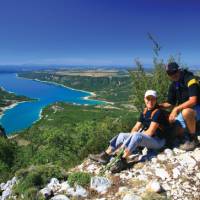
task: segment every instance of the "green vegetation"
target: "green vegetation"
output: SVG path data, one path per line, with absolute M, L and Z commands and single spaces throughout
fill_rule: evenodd
M 146 90 L 151 89 L 156 90 L 158 95 L 158 102 L 165 102 L 167 98 L 168 89 L 170 82 L 170 81 L 165 71 L 165 67 L 163 59 L 160 58 L 159 55 L 161 48 L 160 44 L 153 38 L 151 34 L 148 34 L 149 39 L 152 41 L 153 45 L 153 50 L 154 54 L 153 59 L 153 69 L 151 74 L 147 73 L 144 69 L 143 65 L 142 64 L 139 60 L 136 60 L 136 67 L 135 71 L 131 70 L 129 72 L 132 79 L 132 92 L 131 101 L 136 107 L 139 112 L 143 111 L 143 107 L 144 105 L 143 101 L 144 97 L 144 94 Z M 175 61 L 178 63 L 183 67 L 183 66 L 180 62 L 180 55 L 178 55 L 178 58 L 171 56 L 169 59 L 170 63 L 171 61 Z
M 0 108 L 3 107 L 5 107 L 17 102 L 26 101 L 32 100 L 30 98 L 23 96 L 15 95 L 14 93 L 10 93 L 1 88 L 0 89 Z
M 70 185 L 71 186 L 80 185 L 84 187 L 89 186 L 89 184 L 91 179 L 91 175 L 87 173 L 81 172 L 77 172 L 70 174 L 68 178 L 68 182 Z
M 8 140 L 0 137 L 0 182 L 5 181 L 15 175 L 20 179 L 14 190 L 15 194 L 20 198 L 21 193 L 29 199 L 34 199 L 35 196 L 40 188 L 47 184 L 51 177 L 55 177 L 61 179 L 65 179 L 67 176 L 66 172 L 70 168 L 82 162 L 84 158 L 88 156 L 89 153 L 96 153 L 102 151 L 107 146 L 109 141 L 113 136 L 122 131 L 129 131 L 132 127 L 137 117 L 137 113 L 132 112 L 128 112 L 125 110 L 98 108 L 91 106 L 78 106 L 61 103 L 55 103 L 57 104 L 50 105 L 43 110 L 42 118 L 30 128 L 20 133 L 18 136 Z M 88 184 L 89 176 L 84 174 L 72 174 L 69 178 L 71 184 L 78 183 L 83 185 Z
M 58 72 L 53 72 L 45 71 L 41 72 L 36 71 L 38 72 L 28 72 L 20 73 L 19 76 L 31 79 L 36 79 L 44 81 L 48 81 L 58 83 L 70 87 L 77 89 L 84 90 L 91 92 L 95 92 L 96 94 L 95 100 L 96 99 L 110 101 L 115 103 L 115 105 L 119 106 L 123 106 L 123 104 L 127 104 L 131 103 L 129 101 L 130 95 L 132 91 L 132 82 L 130 77 L 128 73 L 119 71 L 116 75 L 111 76 L 96 77 L 80 75 L 68 75 L 58 74 Z
M 6 181 L 7 179 L 11 177 L 11 167 L 14 166 L 17 158 L 16 159 L 16 154 L 18 150 L 18 148 L 15 142 L 10 141 L 2 137 L 0 137 L 0 182 Z
M 67 177 L 67 170 L 82 162 L 90 153 L 98 153 L 106 148 L 110 139 L 119 132 L 126 132 L 130 130 L 138 117 L 138 113 L 132 111 L 133 105 L 137 107 L 139 111 L 143 110 L 143 104 L 144 92 L 148 89 L 154 89 L 158 92 L 160 101 L 165 101 L 169 82 L 163 67 L 165 63 L 158 57 L 160 48 L 157 42 L 154 51 L 155 55 L 153 59 L 154 68 L 152 73 L 147 73 L 140 61 L 136 61 L 136 69 L 128 74 L 124 72 L 119 72 L 115 74 L 95 77 L 86 75 L 71 75 L 54 71 L 32 72 L 21 73 L 20 76 L 28 78 L 54 82 L 78 89 L 86 90 L 97 94 L 96 98 L 114 102 L 120 109 L 109 109 L 105 107 L 85 106 L 77 106 L 64 103 L 56 103 L 45 108 L 42 113 L 42 119 L 38 121 L 31 127 L 25 130 L 16 137 L 9 140 L 0 137 L 0 182 L 7 180 L 15 174 L 19 178 L 19 183 L 15 186 L 14 191 L 19 200 L 22 195 L 27 199 L 42 199 L 38 196 L 38 190 L 42 188 L 53 177 L 64 179 Z M 87 186 L 90 180 L 90 175 L 83 173 L 73 173 L 68 176 L 68 180 L 71 185 L 78 184 Z M 159 194 L 149 193 L 142 199 L 167 199 Z M 153 42 L 155 46 L 155 40 Z
M 162 102 L 166 101 L 167 97 L 168 90 L 169 84 L 169 79 L 166 74 L 164 67 L 164 63 L 163 62 L 156 59 L 154 59 L 154 65 L 153 74 L 149 74 L 145 72 L 144 68 L 140 62 L 136 60 L 136 66 L 137 66 L 136 70 L 132 71 L 129 71 L 133 82 L 132 90 L 133 90 L 132 94 L 135 94 L 131 96 L 133 106 L 134 104 L 138 111 L 143 111 L 144 107 L 143 98 L 144 100 L 144 94 L 146 90 L 151 89 L 156 90 L 158 94 L 158 102 Z
M 61 103 L 50 106 L 44 109 L 43 114 L 43 118 L 30 128 L 20 134 L 15 140 L 19 143 L 21 140 L 26 141 L 26 145 L 21 146 L 20 149 L 17 162 L 15 166 L 18 168 L 27 166 L 32 164 L 36 165 L 41 164 L 52 163 L 57 164 L 66 168 L 73 166 L 78 163 L 87 156 L 90 152 L 98 152 L 106 147 L 110 138 L 117 133 L 124 130 L 130 130 L 135 119 L 136 115 L 135 113 L 118 110 L 112 110 L 96 108 L 92 106 L 74 106 Z
M 19 195 L 19 194 L 23 194 L 26 196 L 36 195 L 37 191 L 46 185 L 52 177 L 55 177 L 59 179 L 63 179 L 67 175 L 65 170 L 59 166 L 53 165 L 47 164 L 49 165 L 45 165 L 31 166 L 30 167 L 26 169 L 22 169 L 17 172 L 16 174 L 17 178 L 18 176 L 19 182 L 14 188 L 14 194 Z

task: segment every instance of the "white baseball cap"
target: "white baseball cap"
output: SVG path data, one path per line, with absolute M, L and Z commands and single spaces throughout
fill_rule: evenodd
M 153 96 L 153 97 L 157 98 L 157 92 L 154 90 L 147 90 L 145 93 L 145 98 L 149 96 Z

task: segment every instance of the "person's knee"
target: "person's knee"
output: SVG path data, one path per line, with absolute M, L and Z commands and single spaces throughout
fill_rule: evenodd
M 182 110 L 182 115 L 185 121 L 186 120 L 187 121 L 189 119 L 194 119 L 195 121 L 196 113 L 193 109 L 189 108 L 186 109 Z
M 123 142 L 126 138 L 126 133 L 119 133 L 117 139 L 117 145 L 122 144 L 120 143 L 124 143 Z
M 140 133 L 135 133 L 137 134 L 134 134 L 133 138 L 134 136 L 134 140 L 138 141 L 136 142 L 141 142 L 143 137 L 144 136 Z
M 124 138 L 126 134 L 124 133 L 119 133 L 118 136 L 118 138 Z

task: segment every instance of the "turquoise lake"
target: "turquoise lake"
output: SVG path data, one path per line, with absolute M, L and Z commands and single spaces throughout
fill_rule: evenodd
M 38 99 L 37 101 L 25 102 L 18 104 L 14 107 L 5 111 L 3 116 L 1 117 L 0 122 L 6 130 L 7 136 L 13 133 L 24 129 L 30 127 L 33 123 L 39 119 L 41 110 L 46 106 L 53 103 L 61 101 L 63 102 L 79 104 L 87 104 L 92 105 L 97 104 L 101 104 L 104 102 L 99 101 L 82 99 L 85 97 L 90 95 L 90 93 L 81 91 L 75 90 L 54 84 L 50 83 L 41 82 L 33 80 L 26 79 L 18 77 L 16 74 L 0 74 L 0 86 L 6 90 L 14 93 L 19 95 L 23 95 L 31 98 Z

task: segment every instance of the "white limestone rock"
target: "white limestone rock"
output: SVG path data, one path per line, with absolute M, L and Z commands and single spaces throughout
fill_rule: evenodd
M 151 181 L 147 186 L 146 189 L 153 192 L 157 192 L 157 193 L 161 191 L 162 189 L 161 185 L 160 184 L 158 181 L 154 180 L 155 181 Z
M 162 183 L 162 188 L 166 191 L 170 191 L 171 188 L 168 183 L 164 183 L 163 185 Z
M 61 186 L 61 184 L 60 184 L 58 179 L 54 178 L 53 177 L 50 181 L 50 182 L 46 187 L 50 189 L 52 191 L 54 192 L 52 193 L 55 193 L 60 190 Z
M 173 174 L 173 178 L 176 179 L 181 175 L 181 174 L 178 168 L 175 168 L 172 170 Z
M 51 184 L 59 184 L 59 180 L 56 178 L 51 178 L 50 183 Z
M 3 185 L 1 189 L 4 190 L 8 189 L 6 188 L 11 188 L 12 187 L 12 183 L 10 179 L 8 182 L 7 180 L 7 183 Z
M 70 200 L 67 196 L 63 195 L 57 195 L 52 198 L 50 199 L 53 200 Z
M 87 197 L 88 195 L 88 193 L 86 189 L 85 189 L 81 186 L 77 185 L 76 187 L 75 196 L 82 197 Z
M 163 161 L 167 160 L 167 156 L 164 154 L 159 154 L 157 157 L 157 158 L 159 161 Z
M 2 191 L 5 185 L 5 183 L 1 183 L 0 186 L 0 188 Z
M 194 159 L 198 162 L 200 162 L 200 149 L 198 148 L 196 148 L 193 153 L 193 155 Z
M 179 155 L 180 160 L 180 164 L 184 166 L 185 167 L 191 168 L 191 169 L 195 168 L 195 167 L 197 164 L 196 160 L 189 155 L 184 155 L 184 154 L 180 156 Z
M 196 176 L 199 180 L 200 178 L 200 173 L 197 173 Z
M 15 177 L 13 177 L 11 181 L 11 184 L 14 185 L 17 183 L 17 178 Z
M 151 159 L 152 164 L 153 163 L 157 163 L 157 157 L 156 159 L 155 157 Z
M 104 177 L 100 177 L 97 176 L 93 177 L 92 176 L 90 184 L 90 188 L 95 190 L 98 191 L 98 192 L 103 194 L 107 192 L 108 188 L 111 187 L 112 182 L 108 179 Z
M 66 193 L 67 191 L 70 187 L 70 186 L 66 180 L 64 183 L 63 181 L 60 185 L 60 190 L 59 188 L 58 193 Z
M 141 175 L 137 176 L 137 179 L 143 181 L 147 181 L 148 179 L 148 177 L 147 176 L 143 174 L 144 175 L 140 174 Z
M 70 196 L 75 196 L 76 194 L 75 193 L 75 189 L 71 187 L 67 189 L 67 194 L 72 195 Z
M 1 198 L 1 200 L 5 200 L 9 198 L 12 193 L 11 189 L 9 188 L 7 188 L 7 189 L 3 191 Z
M 133 193 L 128 193 L 130 194 L 126 194 L 123 198 L 123 200 L 141 200 L 141 197 L 138 196 Z
M 185 153 L 185 151 L 177 148 L 174 148 L 173 151 L 175 154 L 175 155 L 179 155 L 183 153 Z
M 174 154 L 174 153 L 170 148 L 169 150 L 168 148 L 164 150 L 164 154 L 169 158 L 171 158 Z
M 168 173 L 165 169 L 161 168 L 157 168 L 155 171 L 156 176 L 161 178 L 163 180 L 168 179 L 170 177 Z
M 95 164 L 91 164 L 87 167 L 87 171 L 91 173 L 93 173 L 96 169 L 97 171 L 97 166 Z
M 46 198 L 50 197 L 52 193 L 51 189 L 47 188 L 44 188 L 39 191 L 42 195 L 42 196 Z

